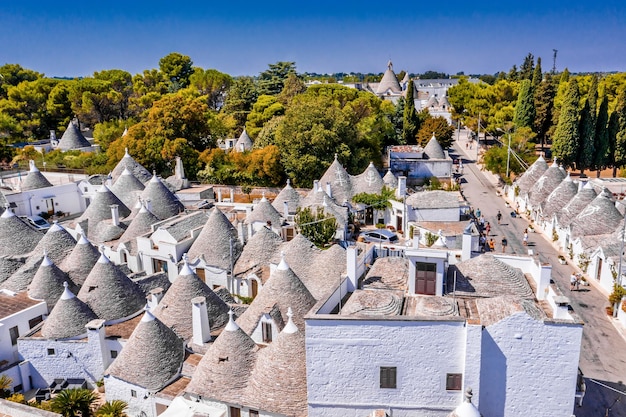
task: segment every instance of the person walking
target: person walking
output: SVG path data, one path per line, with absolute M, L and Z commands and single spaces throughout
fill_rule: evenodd
M 528 246 L 528 233 L 527 229 L 525 229 L 523 235 L 523 244 L 524 246 Z
M 488 222 L 486 222 L 485 228 L 486 236 L 489 236 L 491 228 L 490 223 Z
M 500 224 L 502 218 L 502 214 L 501 213 L 499 209 L 496 216 L 498 224 Z
M 488 243 L 490 251 L 493 252 L 495 251 L 495 242 L 493 238 L 491 238 Z
M 476 217 L 479 218 L 481 217 L 481 212 L 480 208 L 477 208 L 475 212 Z
M 503 237 L 501 241 L 502 249 L 502 253 L 504 253 L 506 252 L 506 248 L 508 244 L 508 239 L 507 241 L 506 237 Z
M 578 278 L 575 273 L 572 272 L 571 276 L 570 277 L 570 290 L 572 291 L 576 288 L 577 290 L 578 286 Z

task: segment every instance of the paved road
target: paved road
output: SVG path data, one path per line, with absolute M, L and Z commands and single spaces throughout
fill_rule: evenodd
M 531 248 L 542 262 L 552 264 L 552 279 L 564 295 L 570 298 L 572 307 L 584 322 L 582 346 L 579 366 L 586 378 L 590 378 L 587 383 L 589 389 L 582 407 L 577 407 L 572 413 L 579 417 L 589 417 L 604 416 L 607 408 L 612 407 L 608 415 L 626 417 L 626 396 L 619 393 L 626 391 L 626 330 L 622 333 L 605 313 L 605 308 L 608 304 L 607 296 L 594 286 L 580 287 L 580 291 L 570 291 L 569 278 L 574 268 L 570 265 L 558 264 L 557 257 L 560 253 L 567 258 L 567 254 L 560 252 L 540 233 L 529 233 L 529 247 L 524 246 L 522 241 L 523 233 L 530 223 L 524 218 L 509 216 L 512 209 L 506 207 L 505 200 L 496 194 L 498 187 L 475 163 L 476 154 L 474 141 L 474 149 L 466 151 L 464 138 L 462 134 L 460 144 L 456 145 L 455 151 L 463 160 L 463 178 L 462 187 L 464 195 L 475 210 L 479 208 L 491 226 L 491 237 L 496 241 L 496 252 L 503 251 L 500 243 L 503 236 L 508 239 L 507 253 L 526 254 Z M 499 209 L 503 215 L 501 223 L 498 226 L 496 216 Z M 613 388 L 617 391 L 598 385 L 595 381 Z

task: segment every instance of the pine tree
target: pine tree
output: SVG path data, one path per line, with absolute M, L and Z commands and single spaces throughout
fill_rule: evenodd
M 596 121 L 595 138 L 595 150 L 593 167 L 597 170 L 597 176 L 600 177 L 600 171 L 608 166 L 609 142 L 608 121 L 609 123 L 608 110 L 608 99 L 605 94 L 600 105 Z
M 512 65 L 514 66 L 510 69 L 508 74 L 507 75 L 507 79 L 510 81 L 517 81 L 519 78 L 519 74 L 516 65 Z
M 565 68 L 561 75 L 559 83 L 568 82 L 569 82 L 570 77 L 570 73 L 568 69 L 569 68 Z
M 543 76 L 541 64 L 541 59 L 539 56 L 537 59 L 537 63 L 535 67 L 532 79 L 532 83 L 534 88 L 536 89 L 542 81 L 543 80 Z
M 534 72 L 534 56 L 530 52 L 525 58 L 523 63 L 520 68 L 519 77 L 520 80 L 531 80 L 533 76 Z
M 416 134 L 419 129 L 419 123 L 415 107 L 414 96 L 414 87 L 413 80 L 410 80 L 407 88 L 407 92 L 404 106 L 403 129 L 402 138 L 405 144 L 416 144 Z
M 556 92 L 553 78 L 548 72 L 545 79 L 535 88 L 535 111 L 536 111 L 534 127 L 536 133 L 542 145 L 542 149 L 545 142 L 547 133 L 552 126 L 552 116 L 554 105 L 554 99 Z
M 574 78 L 569 84 L 568 91 L 561 109 L 557 126 L 555 131 L 552 149 L 553 155 L 561 161 L 564 165 L 569 166 L 576 161 L 580 140 L 578 124 L 579 118 L 579 112 L 578 108 L 579 102 L 579 93 L 578 84 Z
M 524 79 L 521 83 L 517 103 L 515 108 L 514 123 L 516 128 L 525 127 L 533 127 L 535 116 L 535 108 L 534 103 L 533 88 L 530 80 Z

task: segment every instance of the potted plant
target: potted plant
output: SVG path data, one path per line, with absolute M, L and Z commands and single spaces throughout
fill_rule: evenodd
M 560 264 L 565 265 L 567 264 L 567 262 L 564 256 L 562 255 L 558 255 L 558 260 Z

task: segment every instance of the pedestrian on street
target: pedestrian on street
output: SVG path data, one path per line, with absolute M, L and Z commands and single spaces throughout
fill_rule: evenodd
M 485 220 L 484 216 L 481 215 L 479 218 L 479 224 L 481 228 L 484 228 L 485 224 Z
M 571 276 L 570 277 L 570 290 L 572 291 L 576 288 L 578 287 L 578 278 L 575 273 L 572 272 Z
M 499 209 L 496 216 L 498 224 L 500 224 L 502 216 L 501 212 L 500 211 Z
M 491 252 L 494 252 L 495 250 L 495 242 L 493 238 L 492 237 L 489 241 L 489 248 Z
M 508 244 L 508 239 L 507 241 L 506 237 L 503 237 L 501 242 L 502 248 L 502 253 L 504 253 L 506 252 L 506 248 Z
M 523 245 L 526 246 L 528 245 L 528 233 L 527 229 L 525 229 L 523 235 Z
M 486 222 L 485 230 L 486 234 L 486 236 L 489 236 L 491 228 L 490 223 L 488 222 Z
M 477 208 L 475 214 L 476 212 L 476 217 L 479 218 L 481 217 L 481 212 L 480 208 Z

